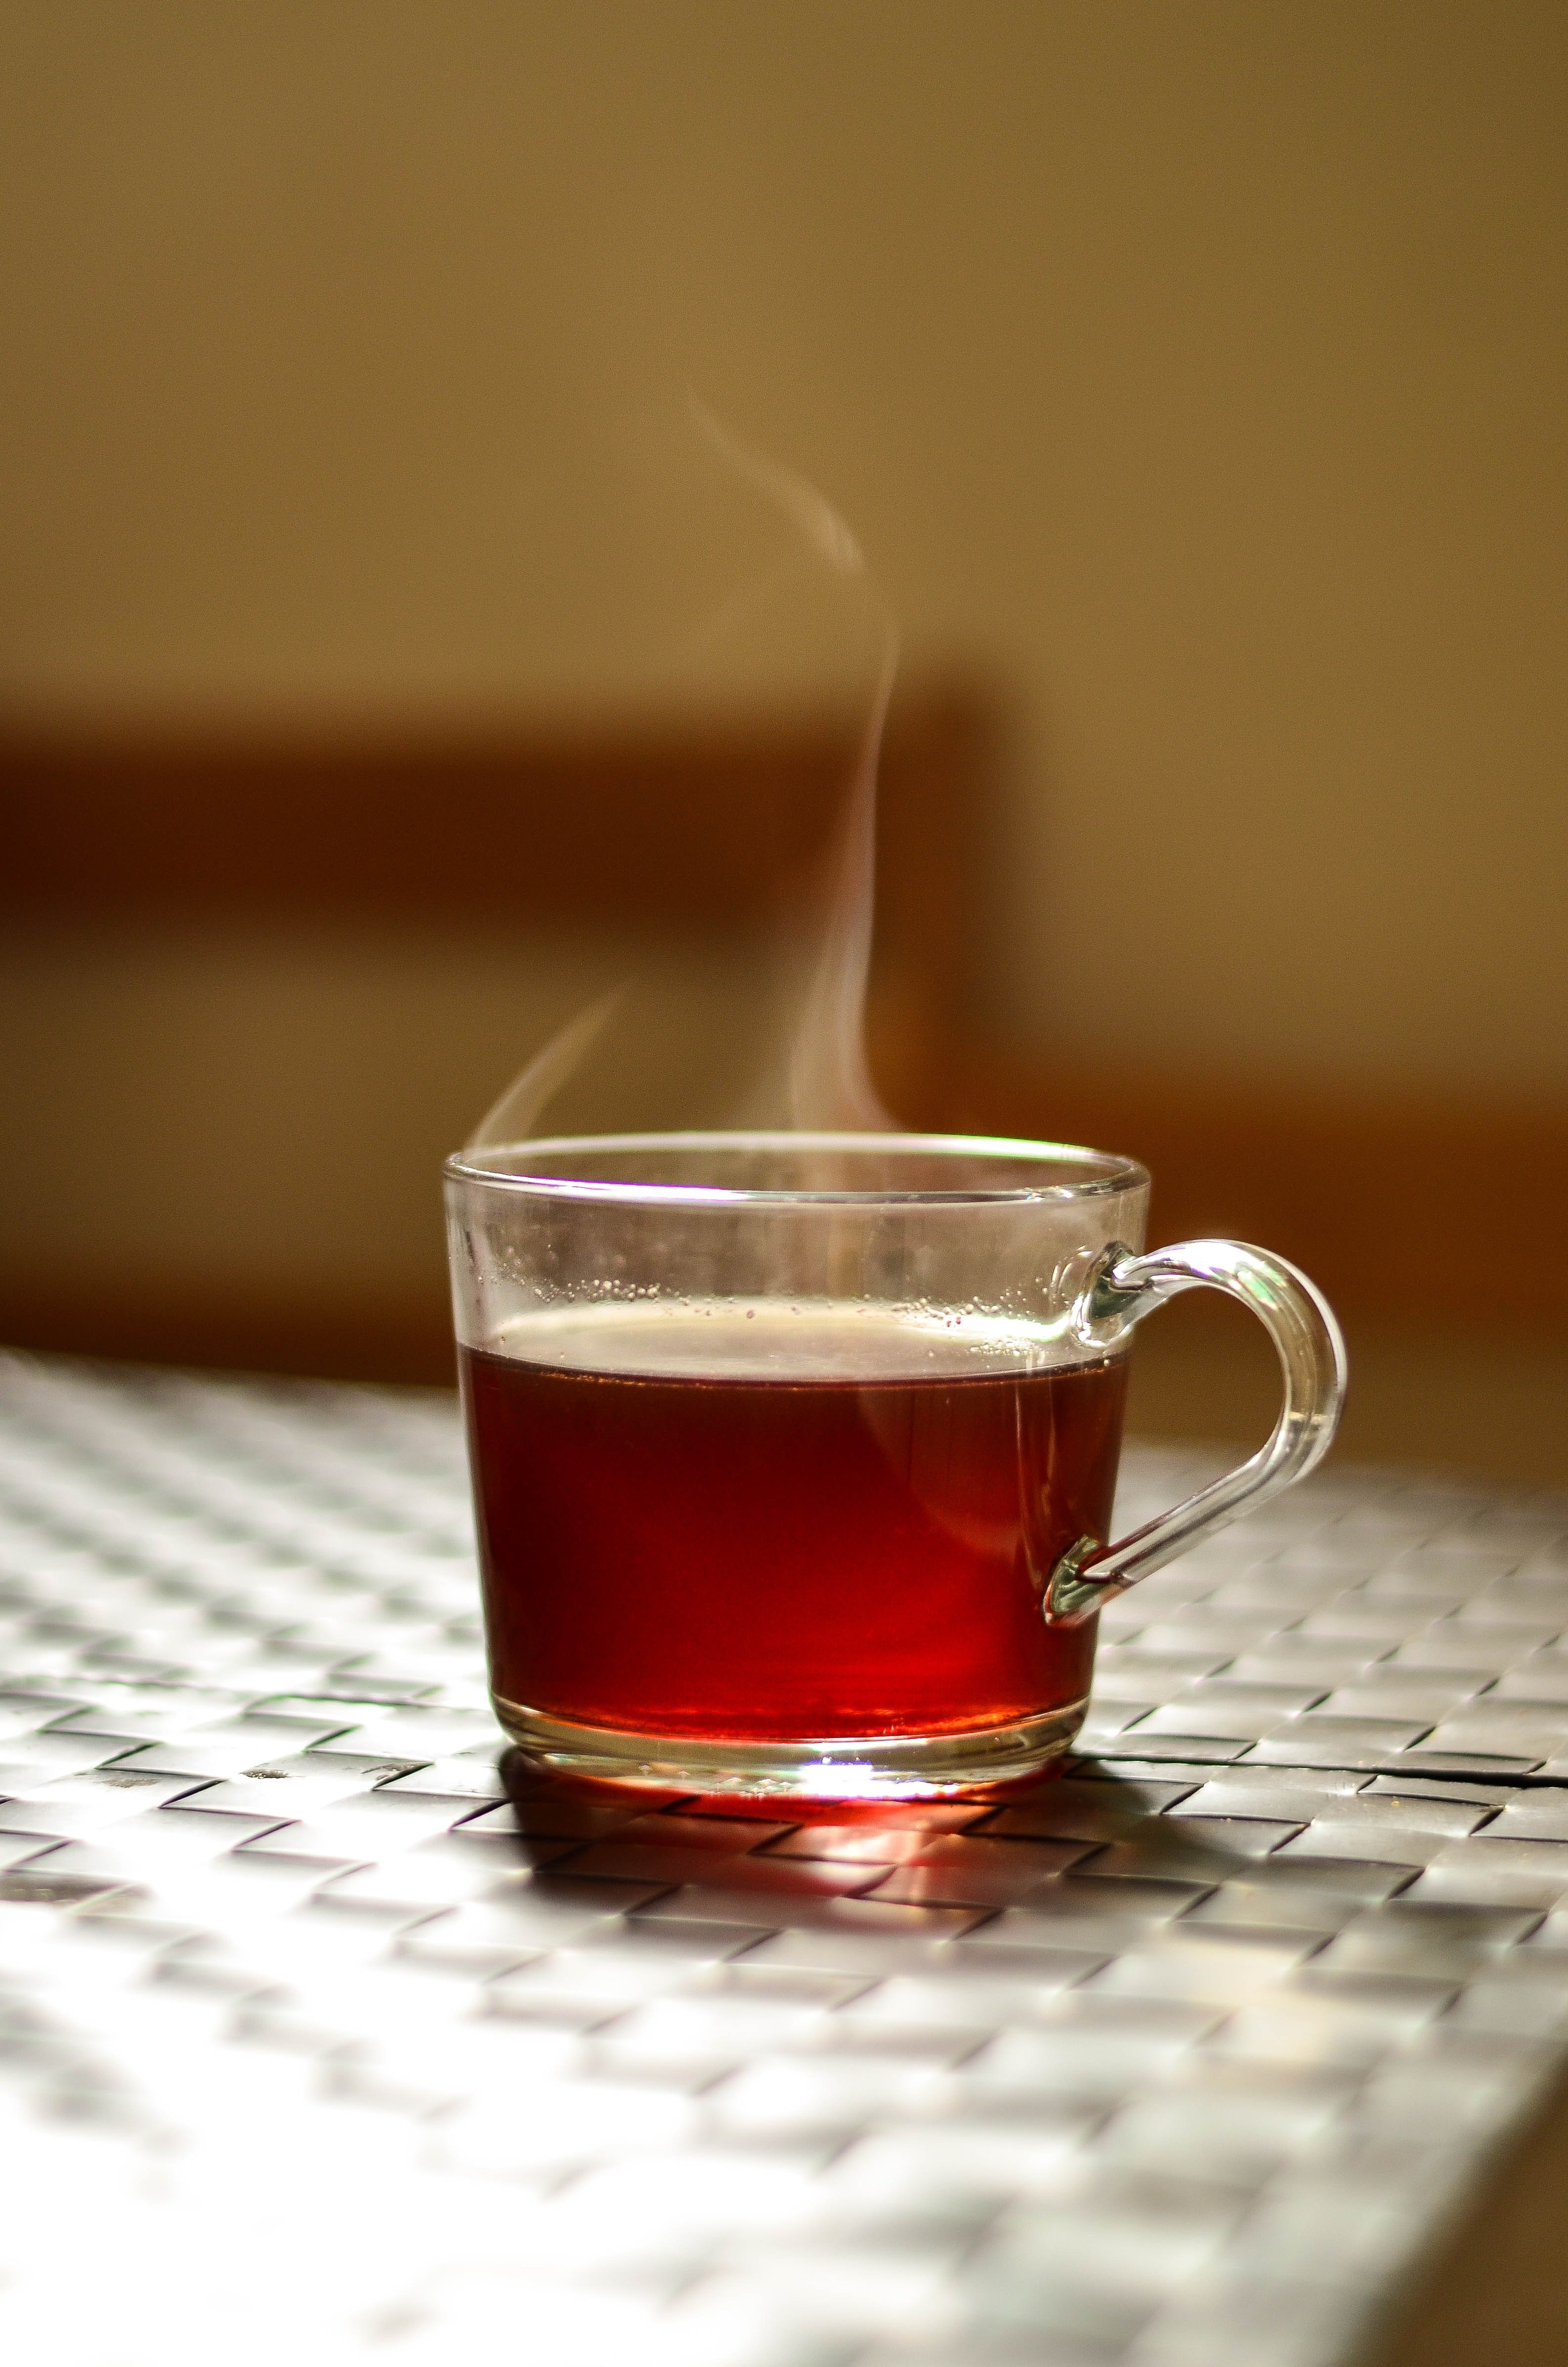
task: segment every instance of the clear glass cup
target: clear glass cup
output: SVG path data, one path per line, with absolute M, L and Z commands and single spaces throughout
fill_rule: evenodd
M 1135 1162 L 1076 1147 L 982 1138 L 757 1133 L 589 1138 L 462 1153 L 445 1171 L 456 1323 L 476 1506 L 492 1688 L 498 1717 L 525 1750 L 564 1771 L 665 1787 L 835 1797 L 933 1796 L 1028 1777 L 1063 1755 L 1085 1712 L 1099 1606 L 1143 1575 L 1310 1469 L 1330 1444 L 1344 1391 L 1344 1345 L 1315 1286 L 1285 1261 L 1239 1242 L 1204 1240 L 1142 1254 L 1150 1179 Z M 1225 1478 L 1127 1537 L 1109 1537 L 1131 1337 L 1141 1318 L 1173 1294 L 1201 1285 L 1236 1297 L 1265 1323 L 1279 1353 L 1284 1404 L 1268 1444 Z

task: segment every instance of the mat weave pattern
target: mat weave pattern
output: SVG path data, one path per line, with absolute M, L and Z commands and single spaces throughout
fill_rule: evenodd
M 858 1815 L 570 1790 L 503 1761 L 485 1698 L 465 1472 L 451 1400 L 343 1387 L 246 1383 L 0 1361 L 0 2355 L 29 2367 L 448 2367 L 485 2359 L 594 2367 L 1321 2367 L 1354 2359 L 1391 2297 L 1561 2071 L 1568 2044 L 1568 1502 L 1334 1467 L 1109 1609 L 1085 1759 L 1028 1798 Z M 1130 1451 L 1121 1513 L 1154 1509 L 1208 1476 L 1210 1457 Z

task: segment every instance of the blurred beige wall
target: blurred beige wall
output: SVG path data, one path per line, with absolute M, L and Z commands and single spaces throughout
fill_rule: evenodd
M 1017 692 L 1016 768 L 992 859 L 997 1014 L 1042 1048 L 1210 1069 L 1560 1096 L 1568 1082 L 1564 607 L 1568 549 L 1568 16 L 1561 5 L 1222 0 L 13 0 L 0 16 L 0 196 L 8 315 L 0 375 L 0 702 L 41 712 L 503 710 L 623 695 L 636 623 L 609 583 L 571 634 L 530 526 L 581 415 L 614 415 L 689 384 L 750 438 L 823 484 L 859 532 L 915 661 L 973 659 Z

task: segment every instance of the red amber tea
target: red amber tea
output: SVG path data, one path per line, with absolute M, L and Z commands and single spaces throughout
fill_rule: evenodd
M 1108 1535 L 1126 1381 L 1123 1361 L 1031 1365 L 1016 1339 L 954 1334 L 857 1306 L 824 1310 L 604 1307 L 517 1323 L 496 1350 L 461 1350 L 493 1688 L 504 1707 L 639 1734 L 740 1741 L 952 1734 L 1079 1703 L 1088 1691 L 1096 1625 L 1048 1629 L 1040 1604 L 1052 1563 L 1081 1535 Z

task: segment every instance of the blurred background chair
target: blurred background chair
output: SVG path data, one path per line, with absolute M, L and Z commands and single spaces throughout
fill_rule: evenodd
M 692 1050 L 734 1073 L 703 1078 L 705 1118 L 743 1086 L 760 929 L 782 893 L 824 865 L 843 810 L 856 734 L 830 711 L 468 737 L 0 733 L 5 992 L 0 1026 L 13 1116 L 1 1154 L 0 1339 L 43 1349 L 386 1380 L 446 1381 L 451 1367 L 437 1192 L 438 1168 L 516 1068 L 619 968 L 641 967 L 655 981 L 643 1031 L 610 1084 L 615 1108 L 656 1127 L 689 1102 Z M 1093 1067 L 1012 1048 L 985 1006 L 983 855 L 994 839 L 1007 702 L 973 685 L 913 688 L 895 702 L 881 764 L 876 938 L 869 1014 L 871 1066 L 886 1103 L 908 1125 L 1085 1139 L 1137 1154 L 1153 1169 L 1157 1238 L 1226 1231 L 1281 1248 L 1324 1284 L 1346 1317 L 1357 1365 L 1351 1444 L 1551 1478 L 1568 1412 L 1562 1270 L 1534 1249 L 1568 1217 L 1568 1125 L 1450 1101 L 1227 1089 L 1123 1063 Z M 1274 1388 L 1267 1351 L 1233 1309 L 1197 1299 L 1142 1331 L 1134 1424 L 1165 1435 L 1246 1433 L 1267 1421 Z M 1514 1197 L 1531 1223 L 1509 1232 L 1499 1215 Z
M 812 710 L 472 737 L 0 735 L 0 908 L 7 982 L 0 1021 L 13 1117 L 1 1151 L 0 1339 L 41 1348 L 385 1379 L 449 1379 L 451 1364 L 438 1171 L 506 1082 L 607 977 L 650 980 L 641 1030 L 587 1111 L 589 1124 L 722 1120 L 744 1094 L 765 1015 L 755 1008 L 768 925 L 830 863 L 858 748 L 854 723 Z M 932 1061 L 963 1025 L 978 931 L 973 862 L 996 737 L 991 707 L 973 692 L 934 689 L 902 699 L 888 731 L 881 771 L 882 854 L 872 1025 L 893 1105 L 941 1098 Z

